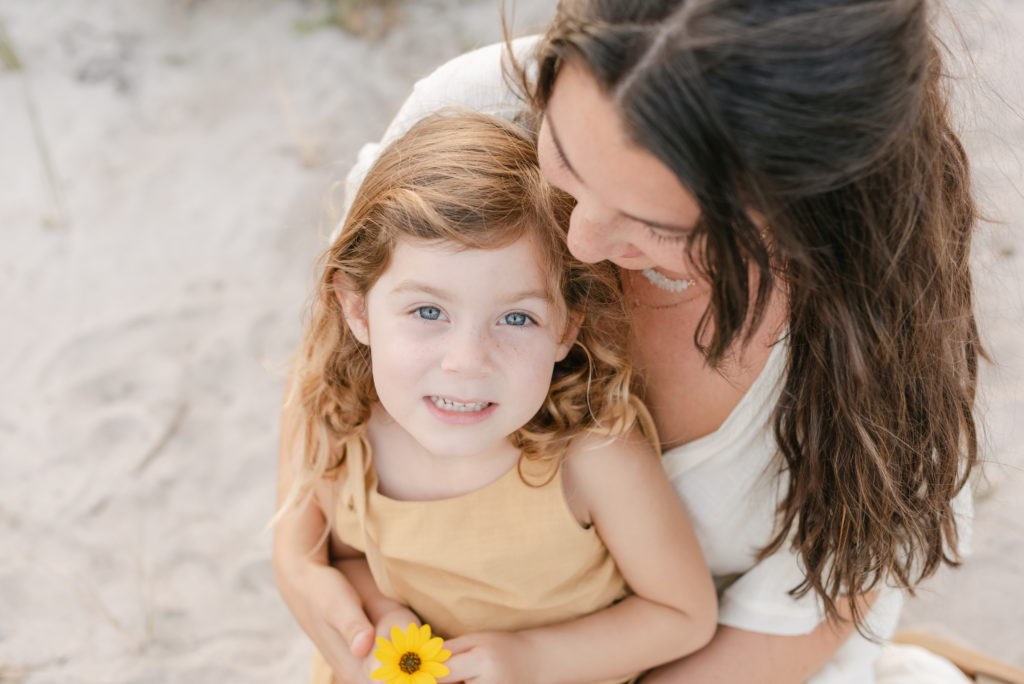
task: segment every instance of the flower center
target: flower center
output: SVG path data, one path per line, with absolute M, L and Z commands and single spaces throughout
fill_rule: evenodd
M 408 674 L 412 674 L 420 670 L 421 660 L 418 654 L 411 652 L 406 652 L 399 658 L 399 667 L 401 671 Z

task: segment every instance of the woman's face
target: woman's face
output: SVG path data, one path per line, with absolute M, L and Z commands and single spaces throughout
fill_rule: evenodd
M 631 142 L 626 136 L 617 110 L 585 68 L 571 60 L 563 65 L 556 79 L 540 132 L 538 152 L 541 167 L 551 182 L 574 197 L 578 202 L 571 216 L 568 238 L 569 250 L 584 263 L 608 260 L 625 269 L 637 270 L 652 267 L 676 279 L 695 277 L 694 268 L 685 255 L 685 240 L 699 218 L 699 209 L 695 200 L 670 169 L 650 153 Z

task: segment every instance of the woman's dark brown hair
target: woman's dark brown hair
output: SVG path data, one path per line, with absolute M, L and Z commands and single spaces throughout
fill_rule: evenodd
M 553 25 L 538 48 L 538 69 L 526 86 L 535 111 L 543 111 L 561 65 L 571 59 L 584 66 L 619 110 L 628 136 L 671 168 L 700 204 L 702 217 L 687 246 L 711 284 L 711 301 L 694 337 L 711 366 L 720 366 L 730 347 L 748 342 L 775 287 L 788 294 L 788 366 L 773 424 L 788 488 L 779 508 L 776 535 L 761 552 L 762 558 L 788 544 L 800 555 L 807 577 L 792 593 L 816 592 L 834 619 L 839 601 L 848 601 L 858 627 L 864 626 L 854 598 L 887 582 L 911 589 L 945 562 L 957 564 L 957 525 L 950 502 L 965 483 L 978 454 L 974 404 L 980 347 L 973 309 L 968 253 L 976 217 L 964 151 L 948 120 L 940 55 L 924 0 L 562 0 Z M 762 240 L 751 214 L 766 218 L 769 240 Z

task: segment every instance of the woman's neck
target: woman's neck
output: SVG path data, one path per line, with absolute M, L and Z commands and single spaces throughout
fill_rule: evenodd
M 664 448 L 669 449 L 687 443 L 716 431 L 730 415 L 762 372 L 773 348 L 787 324 L 785 298 L 781 292 L 773 293 L 761 321 L 746 345 L 735 344 L 736 351 L 724 360 L 720 368 L 710 368 L 693 341 L 710 296 L 706 284 L 697 283 L 695 296 L 684 293 L 651 292 L 633 272 L 625 272 L 622 279 L 626 296 L 633 313 L 633 360 L 641 380 L 641 395 L 653 415 Z

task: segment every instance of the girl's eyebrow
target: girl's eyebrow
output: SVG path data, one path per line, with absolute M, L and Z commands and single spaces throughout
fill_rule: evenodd
M 451 293 L 432 285 L 414 280 L 405 280 L 400 282 L 390 291 L 394 294 L 410 292 L 423 293 L 441 299 L 451 298 Z M 516 292 L 504 299 L 509 302 L 518 302 L 526 300 L 538 300 L 551 303 L 552 299 L 548 292 L 542 289 L 532 289 Z
M 572 165 L 565 153 L 557 135 L 549 112 L 545 112 L 544 116 L 547 123 L 551 138 L 557 153 L 565 167 L 581 184 L 586 185 L 585 181 L 581 177 Z M 652 228 L 668 232 L 685 233 L 690 232 L 693 228 L 688 228 L 678 225 L 668 224 L 641 218 L 616 209 L 616 213 L 630 220 L 643 224 Z

